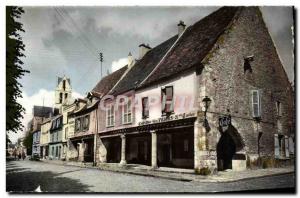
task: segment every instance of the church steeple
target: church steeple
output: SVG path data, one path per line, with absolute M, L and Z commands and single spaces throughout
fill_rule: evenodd
M 62 105 L 67 104 L 68 104 L 70 100 L 72 97 L 72 89 L 70 79 L 65 76 L 63 77 L 58 77 L 57 85 L 55 91 L 55 107 L 59 109 L 61 113 L 61 109 Z

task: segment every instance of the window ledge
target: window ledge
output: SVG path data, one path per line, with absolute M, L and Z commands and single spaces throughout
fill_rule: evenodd
M 129 125 L 133 123 L 131 122 L 127 122 L 129 123 L 122 123 L 122 125 Z

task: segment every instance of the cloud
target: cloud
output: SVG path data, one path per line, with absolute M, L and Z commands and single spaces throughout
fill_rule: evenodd
M 19 137 L 23 137 L 25 134 L 24 132 L 27 130 L 27 126 L 28 122 L 32 119 L 32 110 L 34 105 L 41 106 L 54 107 L 55 96 L 55 92 L 53 91 L 49 91 L 45 89 L 40 89 L 39 91 L 30 96 L 25 92 L 22 93 L 23 98 L 19 98 L 18 101 L 25 109 L 24 119 L 23 117 L 22 123 L 24 127 L 23 131 L 21 131 L 17 133 L 12 133 L 9 135 L 12 141 L 12 142 L 16 142 Z M 83 98 L 83 96 L 74 90 L 72 93 L 72 97 L 75 98 Z
M 111 68 L 112 72 L 113 72 L 119 69 L 128 64 L 128 58 L 119 58 L 121 59 L 112 62 L 112 64 Z

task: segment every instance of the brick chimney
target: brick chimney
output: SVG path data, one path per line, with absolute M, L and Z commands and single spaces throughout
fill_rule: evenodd
M 179 24 L 177 25 L 178 27 L 178 36 L 180 36 L 183 32 L 184 31 L 186 26 L 183 21 L 180 20 Z
M 151 48 L 148 43 L 147 45 L 143 43 L 144 44 L 140 44 L 139 47 L 139 59 L 141 59 Z

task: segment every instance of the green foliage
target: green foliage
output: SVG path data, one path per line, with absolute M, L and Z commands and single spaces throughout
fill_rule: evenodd
M 21 14 L 24 13 L 22 7 L 8 6 L 6 8 L 6 132 L 16 132 L 23 129 L 23 124 L 22 126 L 21 120 L 23 117 L 22 113 L 26 110 L 17 102 L 17 99 L 22 97 L 22 93 L 20 89 L 22 86 L 18 81 L 23 75 L 29 71 L 22 69 L 23 63 L 20 58 L 25 57 L 23 53 L 25 46 L 19 33 L 24 31 L 22 28 L 22 24 L 15 20 L 16 19 L 20 18 Z
M 26 148 L 27 150 L 27 155 L 31 155 L 32 151 L 33 137 L 33 135 L 29 132 L 28 132 L 24 139 L 23 144 Z
M 211 173 L 210 169 L 207 167 L 202 167 L 204 168 L 196 169 L 195 168 L 195 173 L 199 175 L 210 175 Z

